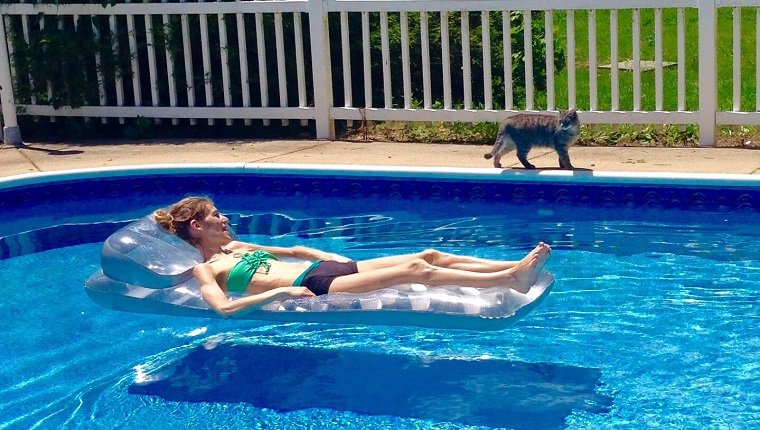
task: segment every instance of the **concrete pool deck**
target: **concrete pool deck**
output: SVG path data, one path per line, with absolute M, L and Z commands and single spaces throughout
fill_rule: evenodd
M 493 165 L 482 157 L 491 146 L 473 145 L 297 140 L 178 140 L 84 142 L 86 143 L 39 143 L 29 142 L 19 147 L 0 145 L 0 176 L 5 176 L 75 169 L 127 166 L 142 164 L 193 163 L 269 163 L 390 166 L 471 168 L 487 168 Z M 737 174 L 760 175 L 760 150 L 736 148 L 666 148 L 644 147 L 579 147 L 570 149 L 571 160 L 576 168 L 598 171 L 619 172 L 656 172 Z M 558 168 L 557 155 L 549 149 L 537 148 L 531 152 L 530 159 L 538 168 Z M 504 157 L 503 166 L 513 168 L 523 168 L 512 152 Z

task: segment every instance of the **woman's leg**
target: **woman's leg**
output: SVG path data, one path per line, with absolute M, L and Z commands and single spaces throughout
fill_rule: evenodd
M 431 286 L 454 285 L 482 288 L 497 286 L 506 286 L 512 288 L 521 293 L 526 293 L 534 283 L 549 257 L 550 248 L 544 244 L 540 244 L 524 258 L 511 267 L 500 271 L 492 272 L 477 272 L 436 266 L 420 258 L 408 260 L 398 265 L 362 271 L 358 273 L 339 277 L 334 280 L 330 287 L 330 293 L 341 292 L 362 293 L 406 283 L 419 283 Z
M 499 272 L 513 267 L 520 262 L 516 261 L 508 261 L 492 260 L 467 256 L 461 256 L 440 251 L 433 249 L 428 249 L 417 253 L 384 257 L 356 262 L 360 272 L 395 266 L 416 259 L 421 259 L 434 266 L 476 272 Z M 545 244 L 539 243 L 539 247 Z

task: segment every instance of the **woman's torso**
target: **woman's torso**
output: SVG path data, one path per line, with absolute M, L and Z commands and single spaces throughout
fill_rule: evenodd
M 287 262 L 274 259 L 265 259 L 269 267 L 264 264 L 259 265 L 242 294 L 258 294 L 275 288 L 291 286 L 298 276 L 309 266 L 310 262 Z M 216 255 L 205 264 L 210 267 L 219 286 L 225 291 L 229 290 L 227 283 L 229 275 L 235 266 L 240 263 L 244 254 L 254 252 L 249 250 L 232 249 L 225 253 Z

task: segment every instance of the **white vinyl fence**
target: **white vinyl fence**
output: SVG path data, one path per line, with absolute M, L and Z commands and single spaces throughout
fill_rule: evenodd
M 304 0 L 189 2 L 165 0 L 102 6 L 98 4 L 37 5 L 20 3 L 0 5 L 0 84 L 5 142 L 15 144 L 22 142 L 16 115 L 28 115 L 55 122 L 56 117 L 83 117 L 108 122 L 142 117 L 177 125 L 201 121 L 250 124 L 255 120 L 272 127 L 294 121 L 315 127 L 318 139 L 335 139 L 335 120 L 492 122 L 518 111 L 553 111 L 575 107 L 586 124 L 698 124 L 700 146 L 714 146 L 718 124 L 760 125 L 760 67 L 754 67 L 754 110 L 741 105 L 743 55 L 760 65 L 760 0 L 467 0 Z M 99 52 L 82 61 L 82 73 L 90 73 L 97 96 L 76 107 L 53 102 L 59 84 L 32 77 L 29 68 L 18 68 L 20 51 L 47 28 L 83 30 L 94 42 L 108 41 L 114 53 L 128 52 L 127 69 L 108 74 Z M 731 59 L 733 76 L 718 76 L 718 9 L 733 10 L 732 46 Z M 718 110 L 718 85 L 731 81 L 733 102 L 731 111 Z M 686 14 L 698 14 L 698 38 L 688 38 Z M 689 79 L 689 55 L 698 55 L 698 82 Z M 756 28 L 741 28 L 741 13 L 756 13 Z M 756 40 L 754 53 L 741 52 L 739 42 L 744 36 Z M 676 32 L 677 47 L 663 46 L 663 31 Z M 631 25 L 632 40 L 617 40 L 621 25 Z M 175 29 L 171 42 L 156 40 L 156 34 Z M 698 102 L 687 105 L 689 87 L 698 93 Z M 543 34 L 533 34 L 535 20 L 543 20 Z M 510 35 L 521 30 L 522 42 L 516 48 Z M 643 82 L 653 76 L 654 90 L 646 93 Z M 400 34 L 389 30 L 389 21 L 399 22 Z M 543 52 L 532 47 L 537 38 L 544 40 Z M 580 51 L 587 52 L 587 62 L 576 61 Z M 559 21 L 565 22 L 566 32 L 556 30 Z M 579 39 L 576 27 L 588 29 Z M 642 58 L 642 52 L 653 52 L 653 58 Z M 577 98 L 581 87 L 588 96 Z M 565 58 L 558 68 L 556 58 Z

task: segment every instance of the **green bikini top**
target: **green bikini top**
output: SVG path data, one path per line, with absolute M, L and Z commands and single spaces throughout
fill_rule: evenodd
M 250 253 L 245 253 L 241 255 L 241 259 L 236 264 L 230 271 L 227 278 L 227 290 L 230 292 L 241 293 L 245 292 L 252 278 L 260 266 L 265 268 L 264 274 L 268 273 L 272 264 L 267 260 L 277 260 L 276 256 L 264 250 L 257 250 Z

